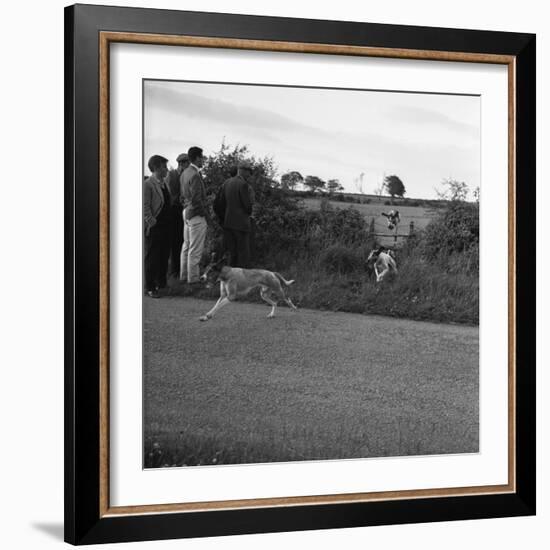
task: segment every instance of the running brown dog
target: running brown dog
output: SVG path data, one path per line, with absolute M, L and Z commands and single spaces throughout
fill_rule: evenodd
M 294 283 L 294 280 L 287 281 L 280 273 L 259 269 L 248 269 L 231 267 L 226 265 L 226 256 L 217 261 L 215 253 L 212 253 L 210 265 L 209 263 L 201 277 L 202 281 L 207 282 L 213 279 L 220 281 L 220 297 L 214 307 L 204 315 L 200 317 L 200 321 L 206 321 L 212 318 L 219 309 L 238 298 L 247 294 L 254 289 L 259 287 L 261 298 L 273 307 L 267 317 L 273 319 L 278 299 L 284 300 L 294 311 L 298 309 L 286 295 L 282 285 L 287 287 Z

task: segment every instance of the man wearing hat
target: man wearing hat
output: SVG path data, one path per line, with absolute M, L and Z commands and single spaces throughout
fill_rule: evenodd
M 171 221 L 170 234 L 170 260 L 169 275 L 178 279 L 180 270 L 180 255 L 183 242 L 183 235 L 184 227 L 182 215 L 183 207 L 180 198 L 180 179 L 183 172 L 189 165 L 189 159 L 187 153 L 181 153 L 177 158 L 177 168 L 169 172 L 167 180 L 171 198 L 170 205 L 170 217 Z
M 225 247 L 230 256 L 230 266 L 248 268 L 250 263 L 250 248 L 251 216 L 254 199 L 252 190 L 249 183 L 253 172 L 253 167 L 248 161 L 239 162 L 236 176 L 230 178 L 224 182 L 222 191 L 225 204 L 225 213 L 223 217 L 223 223 Z

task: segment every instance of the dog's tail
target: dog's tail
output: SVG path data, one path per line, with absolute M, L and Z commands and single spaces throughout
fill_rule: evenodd
M 288 281 L 280 274 L 276 272 L 274 272 L 274 274 L 279 280 L 281 282 L 287 286 L 288 286 L 292 285 L 295 281 L 294 280 L 290 280 Z

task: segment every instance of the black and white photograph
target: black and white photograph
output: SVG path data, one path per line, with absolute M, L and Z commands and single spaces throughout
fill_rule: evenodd
M 426 93 L 404 90 L 344 89 L 148 79 L 143 81 L 143 459 L 144 468 L 180 467 L 479 453 L 479 204 L 481 189 L 480 99 L 479 95 Z

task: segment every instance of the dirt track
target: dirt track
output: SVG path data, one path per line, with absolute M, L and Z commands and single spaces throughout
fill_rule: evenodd
M 197 320 L 214 302 L 189 298 L 168 298 L 144 300 L 144 390 L 146 447 L 157 441 L 166 449 L 197 446 L 214 449 L 229 462 L 238 462 L 478 452 L 478 327 L 446 325 L 357 314 L 278 308 L 275 319 L 266 319 L 270 307 L 247 303 L 230 304 L 208 323 Z

